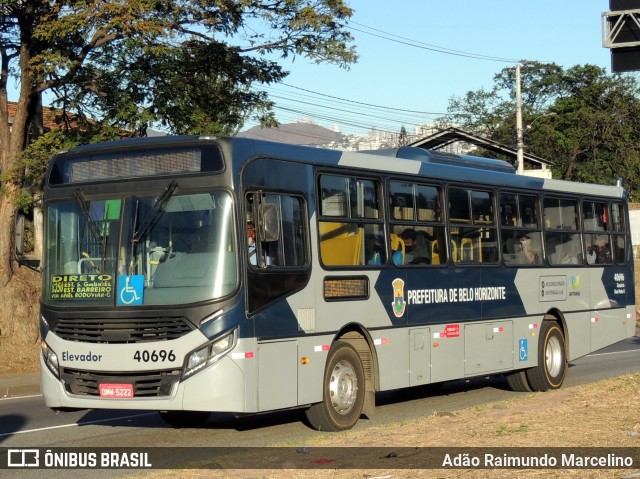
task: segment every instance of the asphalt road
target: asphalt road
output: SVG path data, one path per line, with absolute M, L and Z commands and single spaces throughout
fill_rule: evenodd
M 136 411 L 83 411 L 55 413 L 44 406 L 42 396 L 0 399 L 0 448 L 92 447 L 96 448 L 115 447 L 203 447 L 230 446 L 253 447 L 280 445 L 301 445 L 320 433 L 309 428 L 305 421 L 303 412 L 298 410 L 240 417 L 224 414 L 212 414 L 208 421 L 198 429 L 174 429 L 166 425 L 156 413 Z M 373 418 L 360 420 L 355 429 L 414 419 L 441 411 L 452 411 L 511 398 L 521 393 L 510 391 L 503 377 L 459 381 L 438 385 L 378 393 L 376 414 Z M 565 387 L 594 382 L 603 379 L 640 371 L 640 337 L 637 336 L 572 362 L 565 383 Z M 119 477 L 124 473 L 108 470 L 60 471 L 52 477 L 52 471 L 33 470 L 28 473 L 28 478 L 71 477 L 81 472 L 77 477 Z M 23 471 L 0 470 L 0 477 L 27 477 Z

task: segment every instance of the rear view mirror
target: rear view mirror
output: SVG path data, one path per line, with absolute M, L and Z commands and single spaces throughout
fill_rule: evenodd
M 262 203 L 260 211 L 260 240 L 267 242 L 277 241 L 279 238 L 279 217 L 277 205 L 272 203 Z

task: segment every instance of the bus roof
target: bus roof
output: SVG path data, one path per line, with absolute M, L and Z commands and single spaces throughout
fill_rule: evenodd
M 344 167 L 382 172 L 399 175 L 408 174 L 430 179 L 454 182 L 465 182 L 518 189 L 529 189 L 620 198 L 626 198 L 627 194 L 622 186 L 603 185 L 539 178 L 516 174 L 513 166 L 506 161 L 488 158 L 451 154 L 407 146 L 398 148 L 356 152 L 333 150 L 237 137 L 190 136 L 165 136 L 120 140 L 80 146 L 56 155 L 52 161 L 59 157 L 91 155 L 111 151 L 128 151 L 171 146 L 176 147 L 198 144 L 209 144 L 215 142 L 231 147 L 231 152 L 237 147 L 251 157 L 268 156 L 275 158 L 303 161 L 311 164 Z

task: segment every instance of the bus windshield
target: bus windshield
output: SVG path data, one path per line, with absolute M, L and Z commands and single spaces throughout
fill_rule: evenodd
M 50 204 L 46 210 L 46 262 L 43 277 L 43 301 L 48 304 L 83 307 L 90 306 L 134 306 L 190 303 L 220 298 L 229 294 L 236 288 L 237 279 L 236 242 L 233 226 L 232 201 L 230 194 L 224 191 L 190 194 L 174 194 L 175 184 L 170 184 L 165 191 L 155 196 L 114 197 L 105 199 L 87 199 L 80 188 L 74 194 L 74 199 Z

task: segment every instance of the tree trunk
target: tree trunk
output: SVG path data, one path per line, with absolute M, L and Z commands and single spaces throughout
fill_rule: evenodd
M 39 341 L 40 337 L 39 324 L 39 306 L 40 276 L 37 272 L 25 267 L 15 267 L 10 283 L 2 288 L 2 300 L 0 304 L 0 374 L 5 373 L 31 371 L 38 371 L 39 365 Z
M 13 201 L 11 197 L 2 195 L 0 198 L 0 289 L 4 289 L 12 278 L 13 247 L 14 225 L 16 209 Z
M 34 237 L 34 248 L 32 253 L 34 257 L 42 261 L 43 247 L 43 211 L 40 207 L 35 207 L 33 211 Z
M 40 276 L 37 272 L 25 267 L 20 267 L 14 259 L 14 237 L 16 206 L 12 194 L 0 196 L 0 289 L 1 293 L 0 310 L 0 373 L 31 371 L 37 371 L 39 366 L 39 341 L 40 337 L 38 312 L 39 308 Z M 11 185 L 5 183 L 3 186 L 12 191 Z

